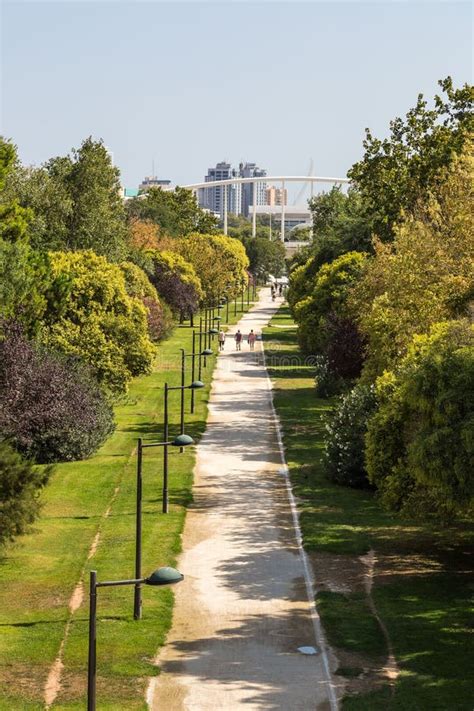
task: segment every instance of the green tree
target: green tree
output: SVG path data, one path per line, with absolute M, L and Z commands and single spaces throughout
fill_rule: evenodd
M 150 276 L 150 280 L 160 296 L 169 306 L 173 312 L 181 321 L 197 312 L 203 293 L 200 280 L 195 271 L 193 266 L 179 254 L 165 251 L 161 252 L 150 250 L 148 254 L 152 261 L 152 272 Z
M 148 334 L 146 309 L 139 299 L 128 295 L 124 276 L 119 266 L 110 263 L 104 258 L 89 250 L 78 252 L 50 252 L 50 259 L 55 279 L 67 279 L 68 293 L 59 305 L 53 301 L 48 301 L 48 309 L 45 314 L 41 337 L 48 346 L 65 354 L 79 357 L 92 368 L 98 380 L 104 387 L 113 392 L 124 392 L 130 379 L 135 376 L 150 370 L 155 350 Z
M 405 120 L 396 117 L 390 124 L 390 136 L 384 140 L 376 139 L 367 128 L 364 144 L 365 153 L 362 160 L 353 165 L 348 175 L 359 192 L 370 216 L 373 230 L 382 241 L 392 240 L 394 233 L 394 227 L 404 213 L 411 213 L 419 201 L 425 201 L 436 190 L 440 170 L 450 165 L 455 155 L 460 154 L 473 130 L 473 120 L 472 104 L 474 96 L 474 88 L 466 84 L 461 89 L 455 89 L 449 77 L 439 83 L 444 95 L 435 96 L 433 108 L 429 108 L 423 95 L 419 95 L 416 105 L 407 114 Z
M 146 309 L 147 315 L 148 328 L 151 339 L 155 342 L 161 340 L 164 336 L 168 334 L 172 327 L 173 321 L 171 310 L 165 302 L 161 301 L 155 288 L 151 283 L 146 273 L 134 263 L 130 262 L 122 262 L 120 267 L 125 278 L 125 282 L 127 293 L 131 296 L 140 299 Z
M 445 518 L 464 513 L 471 507 L 474 490 L 474 396 L 474 326 L 466 320 L 435 323 L 427 335 L 415 336 L 407 354 L 394 372 L 388 371 L 377 380 L 378 409 L 369 421 L 366 439 L 366 457 L 369 480 L 377 486 L 383 501 L 388 508 L 412 514 L 423 515 L 431 511 Z
M 4 441 L 0 441 L 0 544 L 4 544 L 8 541 L 12 541 L 15 537 L 23 533 L 36 517 L 40 508 L 39 495 L 46 483 L 51 473 L 51 467 L 40 468 L 25 460 Z
M 285 253 L 285 249 L 283 243 L 279 240 L 271 240 L 265 237 L 246 237 L 242 239 L 249 261 L 249 269 L 252 273 L 264 278 L 271 274 L 277 276 L 284 274 L 286 270 Z
M 8 177 L 5 194 L 16 201 L 24 208 L 29 208 L 31 212 L 31 217 L 28 223 L 27 234 L 32 247 L 41 250 L 50 250 L 64 248 L 68 241 L 68 222 L 71 216 L 73 205 L 65 179 L 71 168 L 71 163 L 69 159 L 59 158 L 51 161 L 41 168 L 29 168 L 21 166 L 17 160 Z
M 340 188 L 335 186 L 329 192 L 318 195 L 312 198 L 309 203 L 313 221 L 313 243 L 311 249 L 318 266 L 332 261 L 346 252 L 353 251 L 371 252 L 371 222 L 361 196 L 355 189 L 350 189 L 347 194 L 343 193 Z
M 32 211 L 21 206 L 16 200 L 12 200 L 10 194 L 5 189 L 9 174 L 16 162 L 16 149 L 12 144 L 0 138 L 0 317 L 5 318 L 19 318 L 27 327 L 29 331 L 34 330 L 46 307 L 44 293 L 48 288 L 50 277 L 50 271 L 47 256 L 36 252 L 31 248 L 28 238 L 28 226 L 33 217 Z
M 243 241 L 247 239 L 253 238 L 253 228 L 251 220 L 242 215 L 235 215 L 229 212 L 228 217 L 228 235 L 239 239 Z M 256 215 L 256 237 L 264 239 L 278 238 L 279 234 L 279 229 L 274 224 L 270 230 L 270 215 Z
M 42 250 L 67 250 L 90 249 L 114 262 L 122 258 L 126 253 L 127 228 L 123 203 L 120 192 L 119 170 L 113 166 L 110 157 L 102 141 L 94 141 L 90 136 L 69 156 L 53 158 L 38 169 L 24 168 L 16 161 L 10 172 L 6 188 L 7 198 L 17 200 L 22 207 L 32 208 L 27 231 L 32 247 Z
M 329 264 L 324 264 L 315 275 L 311 293 L 295 304 L 293 308 L 298 325 L 298 337 L 300 346 L 305 353 L 320 354 L 327 356 L 332 370 L 345 378 L 358 376 L 362 362 L 362 344 L 356 327 L 347 310 L 347 302 L 351 287 L 361 277 L 367 257 L 364 253 L 350 252 L 342 255 Z
M 64 247 L 71 250 L 90 249 L 112 261 L 122 259 L 126 250 L 126 240 L 127 232 L 124 207 L 120 192 L 119 170 L 112 165 L 111 158 L 102 141 L 95 141 L 90 137 L 84 141 L 79 149 L 74 150 L 69 171 L 65 171 L 65 179 L 68 192 L 72 201 L 72 207 L 67 224 L 68 228 L 68 237 Z M 56 161 L 49 165 L 50 172 L 62 168 Z
M 127 208 L 129 217 L 145 221 L 151 221 L 159 227 L 160 231 L 173 237 L 183 236 L 192 232 L 209 233 L 217 230 L 218 220 L 210 213 L 200 208 L 195 197 L 191 191 L 184 188 L 178 187 L 173 191 L 166 191 L 155 187 L 149 189 L 145 195 L 129 201 Z
M 249 263 L 244 247 L 239 240 L 220 234 L 206 234 L 192 233 L 184 238 L 176 241 L 174 248 L 191 264 L 200 280 L 206 303 L 212 303 L 225 293 L 231 296 L 236 295 L 247 280 L 247 270 Z
M 395 237 L 392 244 L 376 243 L 376 255 L 368 264 L 363 277 L 354 288 L 350 301 L 351 307 L 356 314 L 359 326 L 367 341 L 367 358 L 364 370 L 366 379 L 372 380 L 386 369 L 391 369 L 404 354 L 415 333 L 427 333 L 434 322 L 468 314 L 474 294 L 474 242 L 472 228 L 472 179 L 474 172 L 474 154 L 472 142 L 466 142 L 464 152 L 453 159 L 451 166 L 440 171 L 437 197 L 415 207 L 415 214 L 406 218 L 395 230 Z

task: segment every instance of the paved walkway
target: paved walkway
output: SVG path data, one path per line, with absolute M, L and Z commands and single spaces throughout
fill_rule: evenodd
M 336 708 L 325 666 L 327 659 L 315 637 L 313 608 L 308 601 L 304 561 L 298 544 L 282 466 L 268 380 L 259 341 L 253 354 L 244 343 L 242 352 L 236 353 L 233 338 L 228 337 L 224 354 L 218 360 L 212 387 L 208 427 L 197 449 L 193 506 L 188 511 L 183 538 L 183 552 L 178 565 L 186 580 L 175 588 L 176 602 L 172 629 L 157 661 L 163 672 L 150 684 L 148 700 L 152 711 L 216 711 L 237 709 L 325 711 Z M 252 327 L 258 334 L 280 305 L 271 301 L 268 289 L 264 290 L 259 302 L 230 333 L 239 328 L 246 335 Z M 318 648 L 317 655 L 308 656 L 296 651 L 304 645 Z

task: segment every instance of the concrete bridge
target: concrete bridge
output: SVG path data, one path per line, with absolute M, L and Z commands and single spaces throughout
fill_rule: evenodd
M 319 183 L 331 185 L 340 185 L 350 183 L 349 179 L 344 178 L 313 176 L 263 176 L 265 177 L 234 178 L 190 184 L 181 186 L 192 191 L 198 199 L 198 190 L 207 188 L 224 187 L 223 202 L 223 211 L 224 233 L 227 234 L 228 228 L 227 220 L 228 212 L 228 187 L 233 185 L 244 184 L 254 184 L 253 194 L 256 195 L 256 186 L 260 183 L 280 183 L 283 196 L 286 183 L 310 183 L 311 187 L 311 197 L 313 194 L 314 184 Z M 256 226 L 257 206 L 255 198 L 251 207 L 252 213 L 252 235 L 256 237 Z M 286 206 L 282 199 L 281 212 L 281 240 L 284 241 L 285 235 L 285 210 Z

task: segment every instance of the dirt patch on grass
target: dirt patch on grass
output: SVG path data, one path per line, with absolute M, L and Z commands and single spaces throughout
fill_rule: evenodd
M 387 686 L 388 681 L 387 676 L 384 670 L 384 659 L 375 660 L 365 655 L 352 652 L 338 648 L 337 647 L 336 652 L 339 662 L 339 666 L 336 675 L 340 676 L 344 681 L 345 695 L 360 694 L 366 694 Z
M 377 658 L 336 647 L 335 652 L 339 662 L 340 676 L 344 679 L 346 693 L 368 693 L 387 685 L 393 685 L 399 675 L 399 669 L 395 658 L 392 644 L 386 627 L 378 612 L 372 596 L 372 591 L 376 575 L 378 580 L 379 560 L 373 549 L 363 556 L 339 555 L 316 552 L 308 553 L 314 572 L 317 592 L 324 591 L 346 595 L 364 592 L 369 609 L 379 625 L 386 642 L 387 656 Z M 387 576 L 389 569 L 389 560 L 384 560 L 383 574 Z M 396 568 L 391 575 L 398 574 Z
M 338 555 L 326 553 L 314 552 L 308 552 L 309 557 L 314 571 L 317 591 L 326 591 L 347 594 L 363 591 L 365 587 L 366 569 L 359 557 L 347 555 Z
M 44 684 L 44 680 L 49 668 L 45 665 L 39 665 L 35 664 L 23 665 L 19 663 L 13 664 L 5 664 L 1 670 L 1 681 L 2 693 L 7 694 L 7 689 L 14 689 L 16 699 L 20 696 L 26 700 L 37 700 L 42 694 Z
M 96 681 L 97 685 L 97 697 L 103 702 L 107 699 L 115 698 L 120 699 L 120 704 L 124 707 L 128 699 L 135 702 L 142 696 L 145 683 L 145 679 L 141 677 L 111 676 L 103 677 L 99 674 Z M 57 695 L 56 703 L 67 703 L 84 699 L 87 691 L 87 677 L 86 673 L 81 674 L 65 671 L 62 676 L 60 693 Z

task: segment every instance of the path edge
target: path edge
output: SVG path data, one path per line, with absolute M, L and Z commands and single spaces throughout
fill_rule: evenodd
M 316 643 L 321 651 L 329 704 L 331 711 L 338 711 L 339 707 L 335 687 L 331 674 L 328 654 L 328 650 L 315 600 L 315 581 L 313 571 L 306 552 L 303 546 L 303 538 L 299 520 L 299 515 L 291 482 L 289 469 L 286 459 L 283 437 L 283 430 L 280 419 L 274 404 L 274 387 L 267 368 L 264 337 L 262 339 L 262 356 L 268 388 L 269 399 L 278 445 L 282 467 L 279 472 L 284 476 L 288 498 L 290 505 L 298 550 L 303 566 L 305 582 L 310 611 Z

